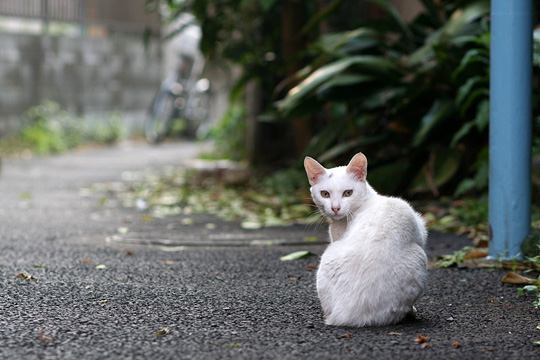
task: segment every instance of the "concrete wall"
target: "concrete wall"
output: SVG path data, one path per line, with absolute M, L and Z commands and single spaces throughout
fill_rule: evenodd
M 80 115 L 93 115 L 106 112 L 117 111 L 125 115 L 128 121 L 137 123 L 141 122 L 161 79 L 161 66 L 160 45 L 156 39 L 150 43 L 146 52 L 140 36 L 117 34 L 104 38 L 76 37 L 47 37 L 31 34 L 0 33 L 0 132 L 5 133 L 14 129 L 20 124 L 20 115 L 29 108 L 45 100 L 52 100 L 59 103 L 63 107 Z

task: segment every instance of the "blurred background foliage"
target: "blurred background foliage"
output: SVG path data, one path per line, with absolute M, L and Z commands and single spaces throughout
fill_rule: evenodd
M 255 1 L 167 0 L 160 3 L 167 7 L 172 19 L 186 11 L 194 13 L 202 28 L 202 50 L 207 56 L 225 59 L 241 67 L 242 73 L 231 96 L 231 108 L 212 134 L 218 141 L 218 152 L 236 159 L 246 158 L 254 165 L 286 166 L 301 170 L 301 160 L 305 154 L 315 157 L 329 166 L 346 163 L 352 154 L 359 151 L 366 153 L 370 162 L 370 182 L 384 193 L 405 193 L 411 196 L 465 195 L 484 192 L 487 186 L 488 170 L 489 74 L 489 0 L 442 1 L 422 0 L 423 9 L 411 20 L 405 20 L 388 0 L 356 2 L 337 0 L 329 1 L 261 0 Z M 535 154 L 539 151 L 540 122 L 537 105 L 534 110 Z M 535 66 L 540 65 L 540 35 L 535 34 Z M 535 68 L 534 97 L 538 97 L 538 74 Z M 149 0 L 148 5 L 156 4 L 157 0 Z
M 482 189 L 487 185 L 486 151 L 486 133 L 488 121 L 488 80 L 489 36 L 486 20 L 489 4 L 483 0 L 460 6 L 455 4 L 430 8 L 409 23 L 404 22 L 391 9 L 385 26 L 373 27 L 361 27 L 348 32 L 324 35 L 316 45 L 320 49 L 314 61 L 321 64 L 295 87 L 277 106 L 283 114 L 330 110 L 324 121 L 319 123 L 319 136 L 310 143 L 308 151 L 326 161 L 333 161 L 360 149 L 370 155 L 370 180 L 384 191 L 392 193 L 415 192 L 430 192 L 437 196 L 445 185 L 458 193 L 474 189 Z
M 26 152 L 40 155 L 61 153 L 84 144 L 105 144 L 110 145 L 116 143 L 124 137 L 126 132 L 119 115 L 114 113 L 109 113 L 89 121 L 65 110 L 57 103 L 50 101 L 45 101 L 39 105 L 31 108 L 20 118 L 23 124 L 17 132 L 4 138 L 0 139 L 0 154 L 16 154 L 20 155 Z

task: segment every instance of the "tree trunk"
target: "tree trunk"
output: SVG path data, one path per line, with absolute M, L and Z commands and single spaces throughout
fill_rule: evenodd
M 259 126 L 257 126 L 257 117 L 262 110 L 262 91 L 259 80 L 253 78 L 246 86 L 245 100 L 246 108 L 246 151 L 247 159 L 250 165 L 254 165 L 259 161 L 258 151 L 261 147 L 257 145 L 259 142 L 258 130 Z
M 294 75 L 299 69 L 301 65 L 300 60 L 300 55 L 305 46 L 305 40 L 301 32 L 302 27 L 305 23 L 304 19 L 305 11 L 304 6 L 304 1 L 300 0 L 285 0 L 283 3 L 281 18 L 282 22 L 282 53 L 286 63 L 286 75 L 290 77 Z M 311 135 L 311 129 L 307 117 L 296 117 L 291 120 L 293 130 L 296 155 L 301 155 L 310 141 Z

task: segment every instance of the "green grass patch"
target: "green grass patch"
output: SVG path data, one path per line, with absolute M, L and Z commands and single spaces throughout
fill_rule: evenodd
M 112 144 L 118 141 L 123 137 L 125 132 L 121 120 L 118 115 L 114 114 L 98 119 L 85 119 L 76 116 L 64 110 L 57 104 L 53 102 L 45 102 L 28 110 L 24 115 L 22 119 L 24 125 L 17 133 L 0 140 L 0 154 L 11 155 L 26 152 L 42 155 L 61 153 L 86 143 Z

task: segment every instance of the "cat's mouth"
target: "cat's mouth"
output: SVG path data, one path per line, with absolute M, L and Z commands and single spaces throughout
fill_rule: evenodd
M 346 216 L 346 214 L 339 214 L 331 213 L 333 214 L 328 214 L 328 217 L 333 220 L 338 221 L 344 219 Z

